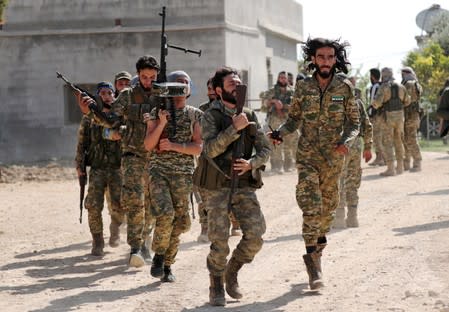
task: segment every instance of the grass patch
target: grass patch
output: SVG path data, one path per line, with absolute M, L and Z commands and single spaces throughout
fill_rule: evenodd
M 421 148 L 421 151 L 430 152 L 436 152 L 447 153 L 449 150 L 449 145 L 444 143 L 442 139 L 439 139 L 427 140 L 422 139 L 418 141 Z

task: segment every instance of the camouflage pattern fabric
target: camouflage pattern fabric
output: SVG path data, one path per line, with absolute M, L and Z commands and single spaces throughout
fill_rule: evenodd
M 193 185 L 191 175 L 168 173 L 153 168 L 150 172 L 150 183 L 152 207 L 155 217 L 156 222 L 153 237 L 152 249 L 155 253 L 165 255 L 165 265 L 169 265 L 173 264 L 179 247 L 181 234 L 186 232 L 190 229 L 191 223 L 189 212 L 189 196 L 192 191 Z
M 276 129 L 287 120 L 288 113 L 290 109 L 291 99 L 295 90 L 290 86 L 286 86 L 286 91 L 282 92 L 280 86 L 276 85 L 274 87 L 261 94 L 263 102 L 262 103 L 261 111 L 267 113 L 266 122 L 272 129 Z M 295 160 L 295 154 L 297 142 L 299 136 L 298 131 L 285 139 L 283 145 L 276 147 L 272 146 L 272 151 L 270 158 L 271 168 L 275 170 L 283 168 L 288 171 L 293 165 Z M 266 102 L 273 99 L 279 99 L 283 104 L 283 108 L 279 112 L 273 105 L 270 109 L 266 106 Z
M 403 144 L 404 132 L 404 112 L 402 110 L 398 111 L 386 112 L 386 120 L 383 126 L 382 132 L 383 134 L 383 144 L 385 161 L 388 162 L 394 161 L 395 157 L 397 161 L 402 161 L 404 157 L 404 148 Z
M 376 153 L 381 153 L 382 156 L 384 154 L 382 140 L 383 142 L 383 138 L 382 129 L 384 128 L 383 125 L 385 122 L 384 116 L 376 114 L 376 115 L 371 118 L 371 121 L 373 129 L 373 139 L 374 149 Z
M 251 262 L 255 255 L 261 248 L 263 243 L 262 236 L 266 229 L 265 222 L 254 188 L 242 187 L 235 190 L 232 203 L 232 212 L 240 225 L 243 235 L 233 254 L 238 262 L 247 263 Z M 205 190 L 206 194 L 206 207 L 208 218 L 208 236 L 211 243 L 210 252 L 207 259 L 208 269 L 212 275 L 222 275 L 226 266 L 226 257 L 230 251 L 228 243 L 229 236 L 230 220 L 227 207 L 230 189 L 223 188 L 216 191 Z M 216 120 L 212 111 L 208 109 L 201 120 L 201 130 L 203 141 L 203 150 L 209 158 L 214 158 L 221 155 L 228 160 L 232 160 L 232 153 L 226 153 L 229 145 L 239 138 L 239 134 L 232 125 L 225 129 L 221 129 L 222 119 Z M 270 144 L 256 120 L 257 134 L 252 148 L 256 151 L 249 160 L 253 169 L 259 168 L 267 162 L 270 152 Z M 219 110 L 224 114 L 231 116 L 235 113 L 218 100 L 212 103 L 213 108 Z M 229 168 L 220 168 L 228 172 Z
M 242 238 L 236 247 L 232 254 L 239 263 L 250 263 L 262 247 L 263 243 L 262 235 L 266 232 L 265 220 L 255 193 L 255 189 L 251 188 L 242 188 L 236 190 L 233 196 L 232 204 L 232 212 L 239 223 L 243 234 Z M 223 274 L 226 267 L 227 257 L 230 252 L 228 241 L 229 237 L 230 221 L 227 207 L 230 189 L 226 188 L 218 191 L 205 190 L 207 199 L 206 203 L 208 218 L 208 236 L 211 243 L 210 252 L 207 258 L 207 265 L 209 270 L 212 275 L 219 275 Z
M 422 87 L 417 81 L 413 80 L 409 80 L 405 83 L 405 87 L 411 99 L 411 104 L 405 108 L 404 113 L 404 140 L 405 160 L 409 162 L 413 157 L 413 160 L 422 160 L 422 158 L 418 141 L 418 135 L 417 135 L 420 124 L 420 115 L 419 108 L 420 94 L 422 94 Z
M 360 113 L 354 98 L 352 85 L 349 80 L 335 75 L 325 91 L 321 92 L 315 75 L 297 83 L 288 120 L 279 128 L 282 138 L 298 129 L 300 134 L 296 158 L 298 174 L 298 183 L 296 187 L 296 200 L 303 213 L 303 222 L 302 233 L 306 246 L 315 246 L 319 237 L 323 236 L 329 232 L 330 226 L 334 218 L 339 199 L 339 191 L 338 180 L 344 164 L 344 157 L 334 151 L 337 144 L 344 144 L 350 146 L 359 133 L 360 119 Z
M 144 226 L 142 235 L 142 239 L 145 241 L 146 240 L 151 241 L 151 237 L 155 222 L 155 220 L 151 212 L 151 195 L 150 186 L 149 165 L 149 161 L 147 161 L 145 165 L 144 174 L 144 201 L 145 213 Z
M 121 205 L 122 209 L 127 213 L 127 241 L 131 248 L 141 248 L 143 241 L 143 229 L 145 222 L 145 180 L 145 168 L 147 160 L 138 156 L 128 155 L 124 155 L 122 158 L 122 167 L 121 165 L 122 174 Z
M 190 229 L 191 223 L 189 212 L 189 198 L 190 194 L 193 190 L 192 176 L 194 168 L 194 160 L 193 156 L 172 151 L 151 153 L 149 166 L 150 174 L 151 208 L 151 213 L 156 219 L 152 248 L 155 253 L 165 255 L 165 265 L 169 266 L 175 262 L 175 257 L 178 251 L 180 241 L 179 236 Z M 184 108 L 175 110 L 176 118 L 176 132 L 171 141 L 177 143 L 188 143 L 192 141 L 193 126 L 195 122 L 199 121 L 203 113 L 199 110 L 187 104 Z M 169 121 L 164 131 L 170 133 L 170 129 L 173 125 Z M 151 117 L 154 121 L 157 117 L 156 110 L 152 110 Z
M 103 234 L 103 229 L 102 212 L 104 205 L 104 200 L 106 191 L 109 191 L 111 218 L 115 219 L 120 224 L 123 222 L 124 214 L 120 209 L 120 201 L 121 179 L 120 169 L 96 169 L 92 168 L 89 173 L 89 178 L 88 193 L 85 202 L 85 207 L 88 211 L 88 221 L 90 230 L 92 234 Z

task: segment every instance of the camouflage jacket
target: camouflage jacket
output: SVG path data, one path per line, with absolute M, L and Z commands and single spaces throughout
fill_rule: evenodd
M 316 154 L 320 154 L 329 161 L 337 154 L 334 151 L 337 144 L 344 144 L 350 146 L 359 133 L 360 121 L 360 114 L 354 96 L 352 84 L 347 79 L 334 75 L 327 88 L 323 91 L 320 88 L 314 74 L 312 77 L 302 80 L 297 83 L 295 92 L 292 102 L 292 107 L 287 121 L 279 128 L 282 137 L 299 129 L 301 134 L 298 145 L 297 159 L 310 159 L 311 155 Z
M 377 92 L 372 101 L 373 107 L 377 109 L 382 107 L 390 101 L 392 92 L 391 93 L 391 89 L 393 84 L 398 86 L 398 95 L 404 107 L 410 105 L 410 96 L 407 92 L 406 88 L 402 85 L 391 80 L 386 82 L 382 82 Z
M 408 80 L 402 85 L 404 85 L 406 90 L 410 97 L 410 105 L 406 107 L 405 108 L 405 112 L 406 118 L 414 113 L 419 115 L 420 107 L 420 101 L 421 95 L 423 91 L 422 87 L 417 80 Z
M 77 168 L 80 168 L 84 153 L 87 153 L 87 165 L 94 169 L 116 169 L 120 168 L 121 158 L 120 141 L 110 141 L 103 138 L 103 127 L 87 116 L 83 116 L 78 132 L 78 141 L 75 160 Z
M 232 118 L 234 112 L 226 108 L 220 100 L 216 100 L 211 105 L 211 109 L 206 111 L 201 121 L 201 128 L 203 143 L 203 153 L 212 159 L 220 156 L 227 160 L 230 164 L 232 157 L 232 151 L 230 151 L 229 146 L 241 136 L 232 125 L 232 124 L 223 130 L 221 130 L 222 126 L 222 120 L 217 120 L 212 110 L 218 110 L 224 115 Z M 268 160 L 271 151 L 270 144 L 261 129 L 256 116 L 251 110 L 245 109 L 246 114 L 252 114 L 248 119 L 255 121 L 255 134 L 253 150 L 255 151 L 249 160 L 253 169 L 261 168 Z M 227 170 L 227 168 L 222 168 L 222 170 Z
M 193 174 L 194 168 L 194 156 L 172 151 L 166 151 L 162 152 L 154 152 L 150 153 L 149 170 L 158 170 L 168 174 L 185 174 L 189 175 Z M 188 143 L 192 141 L 192 139 L 194 124 L 200 120 L 203 113 L 202 111 L 192 106 L 187 105 L 183 108 L 175 110 L 176 129 L 174 137 L 169 139 L 171 142 L 178 143 Z M 161 137 L 167 137 L 167 133 L 170 133 L 172 127 L 174 127 L 173 123 L 168 122 Z M 153 121 L 157 119 L 157 109 L 155 108 L 151 112 L 150 117 Z
M 371 123 L 368 115 L 365 109 L 364 104 L 362 100 L 358 99 L 356 103 L 359 109 L 361 123 L 360 124 L 360 131 L 359 136 L 362 137 L 364 145 L 364 149 L 367 150 L 371 150 L 373 142 L 373 127 Z
M 137 85 L 123 90 L 113 104 L 111 110 L 110 114 L 119 119 L 122 126 L 120 132 L 122 137 L 121 144 L 123 154 L 130 153 L 143 158 L 148 158 L 149 153 L 144 146 L 144 140 L 146 133 L 146 124 L 143 120 L 143 114 L 151 112 L 153 108 L 157 106 L 160 100 L 156 97 L 148 94 L 138 83 Z M 107 127 L 105 123 L 98 119 L 90 112 L 89 116 L 94 118 L 101 125 Z
M 286 90 L 283 92 L 280 86 L 276 84 L 275 86 L 267 91 L 262 93 L 261 96 L 262 101 L 261 111 L 267 113 L 267 121 L 270 125 L 275 119 L 285 121 L 291 106 L 291 100 L 294 93 L 294 88 L 288 85 L 286 86 Z M 274 105 L 268 105 L 269 101 L 275 99 L 282 101 L 283 106 L 281 110 L 277 110 Z

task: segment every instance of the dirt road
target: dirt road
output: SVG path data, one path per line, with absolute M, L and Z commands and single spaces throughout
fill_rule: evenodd
M 194 220 L 191 231 L 182 236 L 182 245 L 173 269 L 178 282 L 163 284 L 150 276 L 148 266 L 141 269 L 127 268 L 128 247 L 125 242 L 126 236 L 122 231 L 122 245 L 114 249 L 107 247 L 105 257 L 101 259 L 90 256 L 90 237 L 85 214 L 83 224 L 79 225 L 77 183 L 71 171 L 65 179 L 58 175 L 56 180 L 42 181 L 40 174 L 20 182 L 0 184 L 0 311 L 77 311 L 230 311 L 234 312 L 255 311 L 289 312 L 304 311 L 430 311 L 449 312 L 449 154 L 426 153 L 421 173 L 407 173 L 389 178 L 382 178 L 377 174 L 385 168 L 365 167 L 360 196 L 360 227 L 331 232 L 322 262 L 327 287 L 318 293 L 308 291 L 307 276 L 302 259 L 304 245 L 301 236 L 301 215 L 294 198 L 294 189 L 297 177 L 294 173 L 266 177 L 264 188 L 257 192 L 267 221 L 264 247 L 252 264 L 244 266 L 238 278 L 245 297 L 239 301 L 229 298 L 225 309 L 208 306 L 208 273 L 206 267 L 207 244 L 200 244 L 195 241 L 199 231 L 198 220 Z M 104 213 L 105 224 L 109 224 L 109 217 Z M 238 238 L 231 238 L 232 246 L 236 244 Z

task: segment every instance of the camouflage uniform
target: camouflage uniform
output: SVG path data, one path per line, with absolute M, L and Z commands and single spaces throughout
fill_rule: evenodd
M 383 107 L 385 112 L 384 115 L 385 120 L 384 127 L 382 130 L 383 136 L 383 144 L 385 160 L 389 169 L 381 175 L 395 175 L 394 162 L 394 157 L 396 157 L 397 165 L 397 173 L 402 173 L 403 169 L 403 165 L 404 151 L 403 147 L 404 125 L 404 107 L 410 105 L 410 97 L 407 93 L 405 87 L 400 84 L 396 83 L 391 79 L 382 83 L 372 102 L 373 107 L 377 109 Z M 392 88 L 393 86 L 397 87 L 397 94 L 399 102 L 395 104 L 397 98 L 392 97 Z
M 114 222 L 119 225 L 124 221 L 124 214 L 120 207 L 120 195 L 121 185 L 120 162 L 121 157 L 120 146 L 120 142 L 105 140 L 102 136 L 103 128 L 85 115 L 82 119 L 78 133 L 78 140 L 77 151 L 75 160 L 78 168 L 80 167 L 85 147 L 87 150 L 87 162 L 90 166 L 88 192 L 85 202 L 85 207 L 88 211 L 88 217 L 89 227 L 92 234 L 103 234 L 102 212 L 104 204 L 105 193 L 108 192 L 108 197 L 110 201 L 108 207 L 112 222 Z
M 273 88 L 267 91 L 262 94 L 263 104 L 260 110 L 267 113 L 266 123 L 273 129 L 276 129 L 287 120 L 288 113 L 290 108 L 291 100 L 294 92 L 294 88 L 288 85 L 286 87 L 286 92 L 282 91 L 280 86 L 276 84 Z M 297 131 L 295 133 L 286 137 L 282 145 L 275 148 L 272 145 L 272 152 L 270 156 L 271 169 L 275 171 L 279 171 L 283 168 L 286 172 L 291 170 L 294 164 L 296 147 L 297 147 L 298 139 L 299 135 Z M 275 106 L 273 105 L 269 108 L 266 103 L 273 99 L 281 100 L 283 107 L 281 111 L 276 110 Z
M 383 124 L 385 123 L 384 114 L 382 109 L 378 110 L 374 109 L 371 104 L 372 104 L 372 100 L 377 92 L 378 88 L 379 88 L 381 83 L 377 82 L 371 86 L 370 91 L 370 106 L 368 107 L 368 111 L 373 130 L 373 141 L 374 149 L 376 153 L 376 160 L 370 164 L 374 166 L 384 164 L 383 157 L 384 151 L 383 153 L 382 136 L 382 129 L 384 128 Z
M 194 169 L 194 160 L 193 156 L 172 151 L 162 152 L 153 152 L 150 157 L 150 161 L 149 170 L 150 174 L 151 206 L 152 214 L 156 220 L 153 238 L 152 248 L 156 255 L 164 255 L 164 267 L 170 267 L 175 261 L 175 257 L 178 251 L 180 240 L 180 235 L 186 232 L 190 229 L 191 223 L 189 212 L 189 196 L 192 191 L 192 176 Z M 186 105 L 184 108 L 175 110 L 176 130 L 174 137 L 170 138 L 171 142 L 182 144 L 191 142 L 193 133 L 193 124 L 200 119 L 202 112 L 194 107 Z M 171 134 L 174 125 L 169 121 L 164 131 Z M 151 113 L 151 120 L 157 120 L 157 110 L 153 109 Z
M 405 169 L 410 169 L 410 163 L 412 157 L 413 159 L 413 167 L 417 169 L 418 163 L 420 167 L 420 165 L 422 158 L 418 141 L 418 135 L 417 135 L 420 124 L 420 108 L 419 104 L 420 100 L 420 96 L 422 93 L 422 86 L 415 80 L 408 80 L 404 83 L 403 83 L 410 97 L 411 104 L 404 108 L 404 144 L 405 154 L 404 161 Z
M 336 213 L 337 214 L 336 223 L 340 218 L 344 218 L 345 212 L 344 207 L 348 206 L 348 218 L 346 222 L 348 226 L 355 226 L 355 223 L 358 223 L 356 218 L 357 212 L 356 212 L 359 200 L 358 191 L 360 187 L 362 174 L 361 161 L 362 148 L 361 139 L 363 139 L 363 150 L 371 150 L 373 141 L 373 127 L 366 112 L 362 100 L 356 100 L 359 110 L 361 123 L 359 136 L 354 141 L 349 151 L 349 154 L 345 156 L 344 168 L 340 177 L 340 201 Z
M 251 172 L 247 172 L 239 178 L 239 183 L 232 198 L 232 212 L 241 226 L 243 236 L 232 255 L 232 261 L 242 264 L 250 263 L 258 251 L 262 248 L 263 242 L 262 236 L 266 229 L 265 220 L 255 193 L 255 184 Z M 208 235 L 211 242 L 210 252 L 207 258 L 207 266 L 212 276 L 222 276 L 225 270 L 227 262 L 226 258 L 230 251 L 228 243 L 230 222 L 228 215 L 228 204 L 230 189 L 230 181 L 218 172 L 217 185 L 199 185 L 205 188 L 206 195 L 206 206 L 208 217 Z M 219 166 L 222 173 L 231 171 L 232 143 L 238 139 L 240 135 L 232 125 L 232 117 L 235 111 L 226 108 L 219 100 L 212 103 L 212 108 L 206 111 L 201 121 L 201 129 L 203 141 L 203 152 Z M 244 159 L 249 159 L 254 171 L 262 166 L 268 160 L 270 151 L 270 144 L 261 130 L 254 113 L 249 110 L 245 109 L 248 119 L 256 122 L 252 129 L 254 133 L 252 146 L 246 145 L 244 150 L 255 148 L 256 154 L 252 156 L 245 153 Z M 245 129 L 247 139 L 250 126 Z
M 328 233 L 339 201 L 339 189 L 338 180 L 344 164 L 344 157 L 334 150 L 338 143 L 349 146 L 357 136 L 360 123 L 360 116 L 358 108 L 355 102 L 351 82 L 335 75 L 325 91 L 321 91 L 314 73 L 312 77 L 298 82 L 292 102 L 292 106 L 287 122 L 279 129 L 282 137 L 299 129 L 301 134 L 296 155 L 296 161 L 298 173 L 298 183 L 296 187 L 296 198 L 299 206 L 303 213 L 303 224 L 302 233 L 306 246 L 317 246 L 319 237 L 324 237 Z
M 129 88 L 124 89 L 113 104 L 111 111 L 113 115 L 121 119 L 125 129 L 122 133 L 121 145 L 122 151 L 121 171 L 122 175 L 121 206 L 127 213 L 127 241 L 132 250 L 138 250 L 142 247 L 144 226 L 149 227 L 152 222 L 151 215 L 146 215 L 145 200 L 145 192 L 146 186 L 145 182 L 147 171 L 145 170 L 148 161 L 149 153 L 144 146 L 144 140 L 146 133 L 146 124 L 143 120 L 143 113 L 149 113 L 157 104 L 157 99 L 147 94 L 138 82 L 137 84 Z

